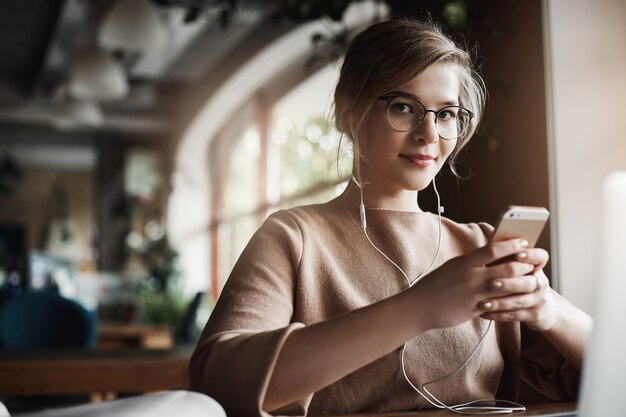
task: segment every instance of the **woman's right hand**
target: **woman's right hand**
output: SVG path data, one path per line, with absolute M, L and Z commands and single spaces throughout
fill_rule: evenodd
M 416 299 L 417 316 L 422 330 L 455 326 L 480 315 L 489 309 L 488 300 L 494 296 L 493 280 L 497 278 L 506 278 L 521 277 L 530 273 L 534 270 L 535 266 L 531 263 L 514 260 L 496 264 L 492 262 L 522 252 L 529 243 L 520 238 L 488 244 L 467 254 L 450 259 L 438 268 L 424 276 L 407 291 L 412 291 Z M 499 296 L 507 296 L 500 289 Z

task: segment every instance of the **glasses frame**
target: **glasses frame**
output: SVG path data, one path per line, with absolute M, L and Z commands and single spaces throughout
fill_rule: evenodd
M 404 93 L 393 93 L 378 97 L 378 100 L 384 100 L 387 104 L 387 120 L 393 129 L 400 132 L 408 132 L 420 126 L 426 117 L 426 113 L 433 113 L 436 129 L 439 136 L 440 137 L 445 140 L 456 140 L 463 135 L 459 135 L 453 138 L 449 138 L 443 137 L 439 131 L 437 120 L 440 113 L 446 109 L 455 108 L 463 110 L 469 114 L 469 122 L 473 119 L 474 115 L 471 111 L 459 105 L 454 105 L 446 106 L 438 110 L 429 109 L 416 97 L 412 95 Z M 393 100 L 400 97 L 408 98 L 416 101 L 422 105 L 425 110 L 424 114 L 418 124 L 411 128 L 406 130 L 399 129 L 391 123 L 391 118 L 389 113 L 391 104 Z

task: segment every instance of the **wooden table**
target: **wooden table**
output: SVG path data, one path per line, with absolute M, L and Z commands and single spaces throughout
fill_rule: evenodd
M 142 350 L 138 349 L 108 350 L 35 351 L 25 352 L 0 352 L 0 397 L 13 396 L 25 396 L 104 393 L 108 392 L 133 394 L 154 391 L 184 389 L 188 389 L 188 363 L 193 347 L 168 350 Z M 457 415 L 444 410 L 429 410 L 419 412 L 365 413 L 349 415 L 353 417 L 437 417 Z M 559 412 L 572 411 L 576 408 L 576 403 L 556 403 L 528 407 L 528 411 L 512 413 L 511 417 L 524 416 L 534 416 L 548 412 Z M 346 415 L 334 417 L 349 417 Z
M 424 411 L 400 412 L 372 413 L 366 413 L 339 415 L 335 415 L 331 417 L 432 417 L 455 416 L 459 415 L 445 410 L 426 410 Z M 563 413 L 575 411 L 576 407 L 576 403 L 570 403 L 554 403 L 528 406 L 526 412 L 516 412 L 505 415 L 513 417 L 532 416 L 538 416 L 543 414 L 563 412 Z
M 130 348 L 134 347 L 146 349 L 172 349 L 174 344 L 171 328 L 163 326 L 153 326 L 137 325 L 121 323 L 107 323 L 100 323 L 98 330 L 97 349 L 109 349 Z
M 141 393 L 161 390 L 188 389 L 188 364 L 192 351 L 190 347 L 167 350 L 121 349 L 117 350 L 75 350 L 4 352 L 0 353 L 0 397 L 9 396 L 58 395 L 67 394 L 91 394 L 96 392 L 119 393 Z

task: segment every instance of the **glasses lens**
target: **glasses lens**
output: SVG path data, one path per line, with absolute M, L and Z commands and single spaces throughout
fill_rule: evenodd
M 426 112 L 425 107 L 417 100 L 407 97 L 394 97 L 389 103 L 387 111 L 388 119 L 393 128 L 399 131 L 408 131 L 419 125 L 422 121 Z
M 470 124 L 471 116 L 470 112 L 463 108 L 458 106 L 452 106 L 441 109 L 437 113 L 437 124 L 436 124 L 439 135 L 444 139 L 452 140 L 461 137 L 468 131 Z

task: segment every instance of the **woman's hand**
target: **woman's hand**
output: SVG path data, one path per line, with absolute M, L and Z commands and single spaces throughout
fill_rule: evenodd
M 528 242 L 518 239 L 489 244 L 465 255 L 451 259 L 419 280 L 409 291 L 413 291 L 416 298 L 415 306 L 418 311 L 414 313 L 419 319 L 422 329 L 428 329 L 455 326 L 489 311 L 494 311 L 496 297 L 515 296 L 520 292 L 519 283 L 531 279 L 526 276 L 545 263 L 542 257 L 531 250 L 525 250 Z M 502 263 L 492 264 L 501 258 L 511 259 Z M 526 284 L 526 292 L 535 289 Z M 493 284 L 499 281 L 507 286 L 497 284 L 495 289 Z M 525 253 L 521 259 L 513 256 Z M 497 299 L 499 303 L 504 300 Z
M 533 330 L 540 331 L 575 369 L 581 370 L 584 353 L 591 333 L 593 322 L 590 316 L 570 303 L 566 299 L 550 288 L 549 282 L 542 269 L 546 265 L 548 258 L 547 252 L 541 249 L 528 249 L 516 255 L 516 259 L 533 265 L 533 271 L 525 277 L 501 278 L 490 283 L 493 294 L 492 298 L 482 301 L 489 304 L 490 311 L 480 315 L 484 318 L 499 321 L 517 321 L 524 322 Z
M 489 312 L 482 314 L 482 318 L 498 321 L 518 321 L 527 323 L 530 328 L 537 331 L 546 331 L 553 327 L 558 317 L 557 300 L 542 269 L 546 264 L 549 258 L 548 253 L 542 249 L 528 249 L 517 254 L 516 259 L 532 266 L 532 271 L 526 276 L 506 278 L 498 278 L 490 282 L 490 288 L 493 295 L 487 300 L 482 301 L 483 308 L 488 307 Z

